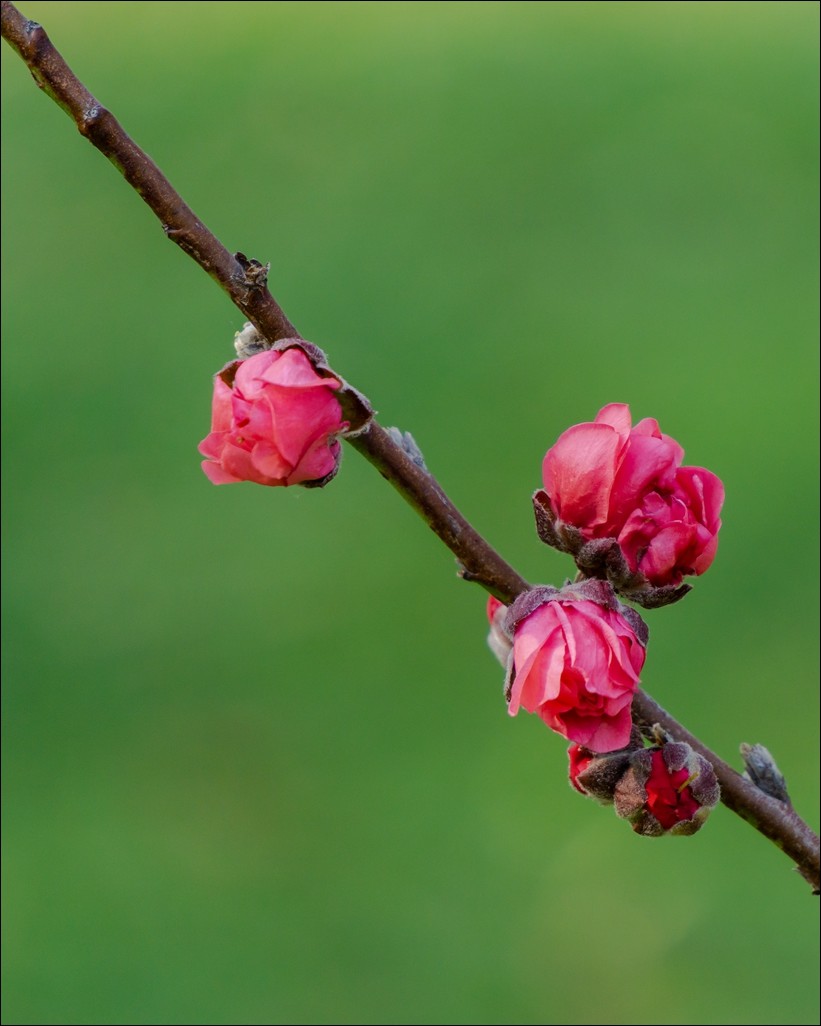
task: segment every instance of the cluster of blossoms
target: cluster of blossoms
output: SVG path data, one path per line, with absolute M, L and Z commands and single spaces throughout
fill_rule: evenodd
M 682 466 L 683 449 L 650 418 L 632 427 L 629 408 L 622 403 L 604 406 L 593 422 L 575 425 L 563 433 L 542 461 L 544 489 L 534 495 L 537 530 L 543 541 L 574 556 L 581 580 L 562 588 L 538 587 L 522 594 L 508 609 L 494 597 L 488 601 L 489 645 L 506 668 L 505 694 L 511 716 L 522 707 L 539 716 L 550 728 L 570 741 L 571 783 L 580 792 L 609 804 L 642 835 L 694 833 L 718 799 L 718 787 L 710 764 L 686 745 L 664 738 L 648 749 L 633 725 L 631 707 L 645 659 L 649 631 L 636 611 L 618 600 L 617 594 L 648 608 L 679 600 L 689 589 L 682 577 L 704 573 L 714 559 L 724 494 L 720 479 L 703 468 Z
M 688 747 L 666 739 L 646 749 L 634 727 L 631 709 L 646 655 L 648 629 L 636 611 L 619 600 L 617 594 L 648 608 L 678 600 L 689 589 L 682 577 L 704 573 L 715 557 L 724 487 L 716 476 L 703 468 L 682 466 L 683 449 L 649 418 L 632 427 L 629 408 L 621 403 L 603 407 L 593 422 L 575 425 L 564 432 L 543 459 L 543 489 L 534 494 L 537 530 L 543 541 L 574 556 L 582 579 L 563 588 L 537 587 L 519 596 L 508 609 L 493 597 L 488 602 L 491 648 L 506 667 L 505 693 L 511 716 L 523 706 L 570 742 L 570 780 L 577 791 L 609 803 L 642 834 L 693 833 L 719 797 L 711 766 Z M 247 481 L 269 486 L 324 486 L 337 473 L 341 452 L 339 438 L 363 429 L 372 413 L 366 401 L 331 371 L 320 349 L 301 339 L 285 339 L 270 348 L 248 324 L 235 338 L 238 357 L 215 375 L 211 431 L 200 445 L 204 472 L 215 485 Z

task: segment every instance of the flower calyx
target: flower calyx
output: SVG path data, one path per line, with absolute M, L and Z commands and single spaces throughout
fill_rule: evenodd
M 657 608 L 677 602 L 693 589 L 686 583 L 675 585 L 653 585 L 641 571 L 631 570 L 617 537 L 587 539 L 578 528 L 559 519 L 553 509 L 550 498 L 546 491 L 539 489 L 532 496 L 537 532 L 541 541 L 557 550 L 571 555 L 578 569 L 587 576 L 608 581 L 616 592 L 646 609 Z

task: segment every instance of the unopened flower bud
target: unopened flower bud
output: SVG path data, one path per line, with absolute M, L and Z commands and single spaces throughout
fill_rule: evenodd
M 568 748 L 569 768 L 569 780 L 572 787 L 580 793 L 592 798 L 603 805 L 613 804 L 616 785 L 629 766 L 629 755 L 622 751 L 605 755 L 597 755 L 574 743 Z
M 571 744 L 568 749 L 569 770 L 568 775 L 571 786 L 580 793 L 592 798 L 603 805 L 613 805 L 615 789 L 620 779 L 629 768 L 631 755 L 634 751 L 643 747 L 641 735 L 637 728 L 633 727 L 627 747 L 614 752 L 601 755 L 593 752 L 579 744 Z
M 630 821 L 635 831 L 645 836 L 690 835 L 699 829 L 720 798 L 720 790 L 712 765 L 686 743 L 672 742 L 635 751 L 630 756 L 630 765 L 615 787 L 614 804 L 617 815 Z
M 787 805 L 791 805 L 785 779 L 774 760 L 771 754 L 763 745 L 742 743 L 740 749 L 745 765 L 745 777 L 752 781 L 754 785 L 766 794 Z
M 245 322 L 242 329 L 234 334 L 234 347 L 238 358 L 243 360 L 271 348 L 271 344 L 260 334 L 251 322 Z

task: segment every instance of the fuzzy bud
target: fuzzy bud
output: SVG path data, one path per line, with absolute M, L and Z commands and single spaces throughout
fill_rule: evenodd
M 633 752 L 643 747 L 642 737 L 637 728 L 633 727 L 631 731 L 630 740 L 626 747 L 617 751 L 600 755 L 576 743 L 571 744 L 568 749 L 569 768 L 568 773 L 569 782 L 576 791 L 595 800 L 603 805 L 612 805 L 617 784 L 630 765 L 630 757 Z
M 686 743 L 672 742 L 635 751 L 630 756 L 630 765 L 615 787 L 614 804 L 617 815 L 630 821 L 635 831 L 645 836 L 688 835 L 698 831 L 720 797 L 720 790 L 712 765 Z

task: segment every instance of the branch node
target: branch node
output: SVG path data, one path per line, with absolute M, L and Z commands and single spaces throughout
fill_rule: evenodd
M 270 262 L 263 264 L 259 261 L 248 257 L 243 252 L 235 252 L 234 256 L 243 272 L 242 283 L 249 291 L 263 291 L 267 286 L 268 274 L 270 270 Z
M 31 19 L 27 19 L 24 26 L 25 35 L 27 36 L 31 46 L 39 52 L 44 45 L 50 42 L 46 33 L 41 24 Z

